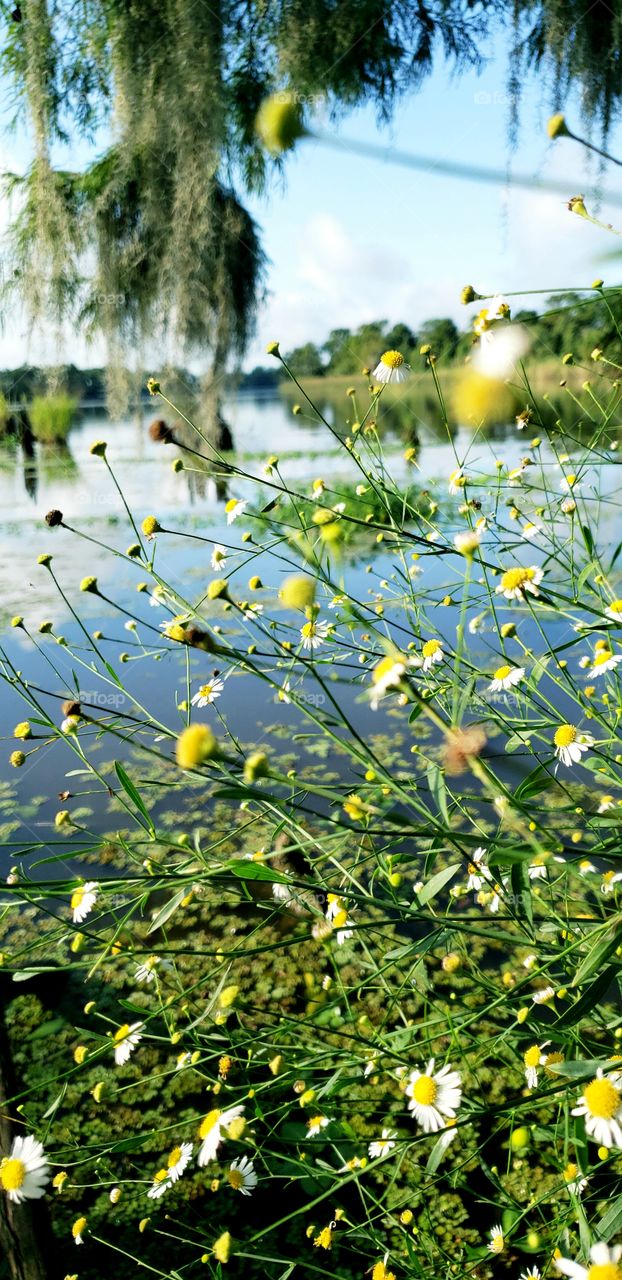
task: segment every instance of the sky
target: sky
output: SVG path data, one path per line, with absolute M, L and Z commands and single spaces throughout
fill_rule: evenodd
M 533 76 L 523 84 L 518 147 L 510 149 L 506 51 L 498 44 L 483 71 L 456 77 L 440 62 L 422 89 L 401 103 L 389 127 L 379 127 L 370 108 L 349 114 L 335 130 L 318 112 L 316 126 L 339 135 L 341 149 L 304 139 L 286 159 L 285 181 L 276 183 L 265 197 L 247 202 L 259 225 L 269 259 L 268 292 L 243 367 L 268 363 L 265 344 L 277 339 L 285 351 L 307 341 L 322 342 L 333 327 L 351 327 L 380 318 L 408 323 L 414 330 L 425 319 L 449 314 L 463 326 L 468 317 L 460 302 L 461 287 L 470 282 L 481 293 L 587 286 L 598 276 L 616 284 L 621 269 L 611 256 L 617 241 L 568 211 L 564 194 L 519 189 L 506 183 L 490 185 L 411 170 L 381 158 L 362 157 L 347 150 L 348 139 L 423 156 L 563 182 L 568 197 L 584 192 L 588 208 L 606 221 L 622 224 L 622 208 L 598 201 L 601 185 L 616 191 L 616 171 L 610 164 L 602 179 L 596 161 L 578 144 L 566 138 L 550 143 L 545 126 L 554 106 L 547 86 Z M 24 317 L 14 313 L 0 334 L 0 368 L 25 362 L 99 364 L 104 352 L 96 344 L 87 348 L 79 334 L 28 333 Z M 24 165 L 23 141 L 17 157 L 7 142 L 0 155 L 4 167 Z M 566 103 L 567 123 L 581 133 L 578 103 Z M 622 127 L 610 137 L 609 150 L 622 155 Z M 0 231 L 8 212 L 0 208 Z

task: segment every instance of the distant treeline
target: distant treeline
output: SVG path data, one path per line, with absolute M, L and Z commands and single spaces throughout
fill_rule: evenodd
M 473 348 L 472 320 L 477 308 L 469 308 L 469 321 L 462 329 L 449 317 L 426 320 L 415 330 L 402 321 L 391 325 L 385 319 L 364 324 L 355 329 L 343 327 L 333 329 L 323 344 L 310 342 L 289 351 L 283 339 L 280 345 L 288 364 L 299 377 L 358 375 L 363 367 L 373 368 L 384 350 L 397 349 L 410 361 L 415 362 L 421 346 L 429 344 L 441 361 L 462 363 Z M 622 287 L 619 294 L 565 292 L 547 297 L 541 312 L 524 308 L 513 311 L 512 318 L 528 327 L 532 339 L 531 360 L 545 362 L 571 352 L 577 361 L 587 361 L 596 345 L 605 352 L 620 343 L 622 336 Z M 0 370 L 0 392 L 11 405 L 29 403 L 35 396 L 61 390 L 81 403 L 106 401 L 106 371 L 101 368 L 80 369 L 71 364 L 51 370 L 27 364 L 15 370 Z M 280 365 L 274 363 L 269 366 L 258 366 L 247 372 L 232 373 L 222 381 L 223 391 L 272 389 L 276 387 L 284 374 Z M 179 377 L 186 390 L 198 394 L 201 380 L 197 375 L 181 369 L 171 372 L 171 378 Z M 148 397 L 147 387 L 136 380 L 136 396 Z
M 79 404 L 102 403 L 106 401 L 107 385 L 106 370 L 102 368 L 81 369 L 72 364 L 47 369 L 34 365 L 24 365 L 12 370 L 0 370 L 0 394 L 10 405 L 28 405 L 38 396 L 63 392 L 70 396 Z M 247 388 L 270 388 L 278 385 L 279 371 L 275 364 L 274 368 L 258 368 L 249 373 L 232 374 L 222 383 L 224 392 Z M 201 381 L 198 376 L 183 369 L 170 371 L 166 376 L 173 382 L 179 381 L 186 393 L 199 395 Z M 145 377 L 142 381 L 133 375 L 129 382 L 135 384 L 134 401 L 140 397 L 149 400 Z M 160 372 L 150 369 L 148 374 Z
M 323 344 L 308 343 L 289 351 L 281 344 L 287 362 L 298 376 L 356 375 L 363 367 L 373 368 L 384 350 L 397 349 L 409 360 L 415 360 L 421 346 L 428 344 L 441 360 L 461 362 L 471 352 L 474 340 L 472 321 L 477 309 L 476 305 L 469 309 L 469 320 L 462 329 L 449 317 L 427 320 L 415 330 L 404 323 L 390 324 L 384 320 L 364 324 L 353 330 L 344 327 L 332 330 Z M 622 332 L 622 289 L 619 294 L 605 296 L 596 291 L 592 294 L 567 292 L 546 298 L 543 311 L 520 309 L 512 312 L 512 318 L 528 326 L 532 341 L 531 359 L 545 361 L 572 352 L 577 361 L 588 359 L 596 345 L 606 352 L 611 343 L 619 347 Z M 253 374 L 270 371 L 254 370 Z

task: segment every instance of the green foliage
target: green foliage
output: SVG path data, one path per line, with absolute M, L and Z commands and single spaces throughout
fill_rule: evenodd
M 513 89 L 516 102 L 525 69 L 554 70 L 555 104 L 577 85 L 582 92 L 586 114 L 607 129 L 622 95 L 622 71 L 610 53 L 618 44 L 620 18 L 618 1 L 605 14 L 548 0 L 516 6 L 501 0 L 482 0 L 475 21 L 469 0 L 405 4 L 392 0 L 282 0 L 270 6 L 254 1 L 242 11 L 230 4 L 191 7 L 179 0 L 133 4 L 88 0 L 78 23 L 68 1 L 28 0 L 22 22 L 20 7 L 2 11 L 2 68 L 12 92 L 17 116 L 28 121 L 36 155 L 28 173 L 7 179 L 20 205 L 12 229 L 7 291 L 19 293 L 34 314 L 80 320 L 106 335 L 117 363 L 126 346 L 172 332 L 185 349 L 211 350 L 215 365 L 244 348 L 262 292 L 265 262 L 257 229 L 242 201 L 247 193 L 262 190 L 280 161 L 268 161 L 255 133 L 256 112 L 265 96 L 284 87 L 309 108 L 321 101 L 335 121 L 345 109 L 371 103 L 387 119 L 398 98 L 418 87 L 437 59 L 444 56 L 454 69 L 482 65 L 495 29 L 514 23 Z M 51 150 L 70 135 L 89 146 L 89 159 L 81 173 L 54 169 Z M 95 144 L 114 119 L 114 143 L 94 160 Z M 361 335 L 361 357 L 367 363 L 377 345 L 372 333 Z M 95 267 L 85 280 L 85 262 L 91 258 Z
M 35 437 L 42 443 L 52 443 L 67 440 L 75 416 L 77 405 L 76 400 L 66 392 L 51 392 L 46 394 L 35 396 L 30 404 L 29 409 L 30 420 Z

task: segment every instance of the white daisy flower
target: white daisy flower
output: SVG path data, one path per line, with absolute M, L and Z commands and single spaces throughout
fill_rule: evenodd
M 368 1147 L 368 1154 L 370 1158 L 375 1159 L 386 1155 L 395 1148 L 395 1144 L 396 1132 L 386 1128 L 382 1128 L 381 1138 L 370 1143 Z
M 523 958 L 522 963 L 523 967 L 527 970 L 533 968 L 537 961 L 537 957 L 536 953 L 528 953 L 528 955 Z
M 622 625 L 622 599 L 617 599 L 612 601 L 605 611 L 606 616 L 615 623 Z
M 245 512 L 248 504 L 246 500 L 238 500 L 232 497 L 225 505 L 225 511 L 228 525 L 230 525 L 240 516 Z
M 542 531 L 542 527 L 534 522 L 527 522 L 523 525 L 522 532 L 523 538 L 530 540 L 538 536 Z
M 490 1238 L 488 1247 L 489 1251 L 495 1255 L 499 1255 L 503 1252 L 505 1245 L 505 1241 L 502 1226 L 498 1225 L 492 1228 L 490 1234 Z
M 492 892 L 485 892 L 478 896 L 478 902 L 482 905 L 482 897 L 485 899 L 483 905 L 486 905 L 489 911 L 494 914 L 498 913 L 502 900 L 504 884 L 494 884 L 492 887 Z
M 596 873 L 597 869 L 591 861 L 587 859 L 581 859 L 577 865 L 580 874 Z
M 303 649 L 314 650 L 320 647 L 322 643 L 326 640 L 330 632 L 330 625 L 327 621 L 321 620 L 320 621 L 310 620 L 303 625 L 300 631 Z
M 141 983 L 150 984 L 155 981 L 156 971 L 161 959 L 156 955 L 150 955 L 142 962 L 137 967 L 134 974 L 136 982 Z
M 567 767 L 580 762 L 582 755 L 588 751 L 594 744 L 594 738 L 588 733 L 582 732 L 572 725 L 563 723 L 556 731 L 554 737 L 555 754 L 562 764 Z
M 380 701 L 389 689 L 398 686 L 407 669 L 408 662 L 406 658 L 399 654 L 388 655 L 377 664 L 372 673 L 372 688 L 370 692 L 370 705 L 372 710 L 377 710 Z
M 461 493 L 467 483 L 467 479 L 462 469 L 457 467 L 450 475 L 448 485 L 448 490 L 450 495 L 455 496 Z
M 215 544 L 212 553 L 210 561 L 211 567 L 213 571 L 222 570 L 226 568 L 227 556 L 227 549 L 221 544 Z
M 538 1067 L 543 1066 L 547 1056 L 542 1050 L 551 1042 L 545 1041 L 542 1046 L 538 1045 L 531 1045 L 525 1052 L 523 1056 L 526 1082 L 529 1088 L 533 1089 L 537 1087 L 538 1079 Z
M 465 530 L 457 533 L 454 537 L 454 545 L 457 551 L 466 556 L 472 556 L 475 551 L 480 547 L 482 535 L 480 530 Z
M 489 873 L 485 869 L 483 861 L 487 852 L 484 847 L 479 847 L 474 850 L 468 865 L 468 878 L 466 886 L 467 891 L 479 892 L 482 888 Z
M 226 1178 L 231 1188 L 246 1196 L 250 1196 L 257 1184 L 257 1176 L 252 1162 L 247 1156 L 243 1156 L 238 1160 L 233 1161 L 226 1174 Z
M 532 1003 L 538 1005 L 547 1004 L 554 998 L 555 992 L 554 988 L 549 985 L 535 992 L 532 996 Z
M 410 371 L 401 352 L 390 350 L 383 353 L 377 366 L 373 371 L 372 376 L 375 381 L 382 384 L 391 382 L 400 383 L 406 380 Z
M 462 1096 L 461 1076 L 447 1064 L 435 1073 L 435 1059 L 430 1059 L 424 1072 L 417 1070 L 410 1073 L 406 1094 L 409 1099 L 408 1108 L 426 1133 L 436 1132 L 445 1127 L 448 1119 L 453 1119 L 460 1105 Z
M 563 1172 L 563 1177 L 567 1187 L 568 1191 L 575 1195 L 580 1195 L 587 1185 L 589 1180 L 588 1177 L 584 1176 L 576 1163 L 569 1162 Z
M 604 813 L 615 807 L 615 801 L 613 796 L 609 794 L 602 796 L 600 802 L 597 812 L 600 814 Z
M 509 325 L 493 331 L 485 330 L 480 335 L 480 343 L 473 356 L 472 365 L 478 372 L 486 377 L 502 380 L 510 376 L 519 360 L 526 354 L 529 346 L 529 339 L 526 331 L 521 325 Z M 491 317 L 489 312 L 489 319 L 499 317 Z
M 311 1137 L 318 1136 L 324 1128 L 325 1128 L 331 1123 L 331 1119 L 323 1115 L 319 1115 L 308 1118 L 307 1125 L 308 1136 Z
M 169 1154 L 167 1161 L 167 1177 L 174 1183 L 181 1177 L 191 1160 L 193 1148 L 193 1144 L 189 1142 L 183 1142 L 178 1146 L 174 1147 Z
M 525 667 L 511 667 L 510 665 L 504 664 L 495 670 L 493 674 L 493 679 L 488 688 L 490 692 L 506 691 L 517 685 L 522 680 L 525 675 Z
M 86 882 L 74 890 L 71 895 L 70 904 L 73 914 L 73 924 L 81 924 L 91 912 L 96 903 L 100 885 L 96 882 Z
M 590 1266 L 586 1268 L 575 1261 L 565 1258 L 559 1258 L 555 1260 L 555 1267 L 563 1274 L 569 1276 L 573 1280 L 616 1280 L 621 1280 L 622 1270 L 618 1265 L 622 1254 L 622 1246 L 618 1245 L 611 1247 L 603 1242 L 597 1242 L 590 1248 Z
M 115 1062 L 118 1065 L 122 1065 L 128 1061 L 130 1056 L 141 1040 L 144 1023 L 140 1022 L 132 1024 L 123 1024 L 115 1033 L 113 1039 Z
M 349 917 L 346 903 L 340 895 L 329 893 L 326 914 L 326 919 L 329 923 L 333 932 L 335 932 L 338 945 L 342 945 L 353 936 L 353 922 Z
M 60 728 L 62 733 L 66 735 L 77 732 L 80 724 L 80 716 L 73 715 L 64 718 L 61 723 Z
M 537 566 L 515 567 L 504 572 L 496 589 L 496 593 L 503 594 L 507 599 L 525 600 L 527 593 L 538 597 L 539 593 L 538 588 L 543 576 L 543 570 Z
M 172 1181 L 168 1176 L 168 1170 L 162 1167 L 154 1176 L 152 1185 L 148 1192 L 148 1198 L 156 1200 L 160 1198 L 169 1190 L 172 1185 Z
M 215 1158 L 217 1150 L 223 1139 L 224 1133 L 232 1122 L 242 1116 L 244 1111 L 244 1105 L 235 1105 L 224 1110 L 215 1109 L 209 1112 L 200 1125 L 198 1131 L 198 1136 L 202 1144 L 198 1152 L 197 1162 L 200 1167 L 204 1166 Z
M 190 701 L 192 704 L 202 708 L 214 702 L 222 694 L 224 687 L 224 682 L 214 677 L 211 681 L 201 685 Z
M 50 1179 L 50 1172 L 42 1144 L 30 1134 L 24 1137 L 18 1135 L 13 1141 L 9 1155 L 0 1161 L 0 1187 L 12 1202 L 19 1204 L 29 1199 L 40 1199 L 45 1193 L 45 1187 Z
M 615 669 L 618 664 L 622 661 L 622 654 L 614 654 L 611 650 L 606 647 L 602 647 L 595 653 L 591 669 L 588 673 L 589 678 L 594 678 Z
M 518 1280 L 541 1280 L 541 1272 L 537 1266 L 533 1266 L 522 1272 Z
M 536 859 L 527 868 L 529 880 L 542 879 L 548 879 L 548 872 L 546 863 L 542 860 Z
M 580 487 L 578 477 L 574 473 L 570 473 L 563 477 L 560 483 L 561 490 L 568 493 L 576 492 L 579 487 Z
M 423 644 L 421 652 L 422 664 L 423 671 L 426 672 L 430 670 L 434 664 L 439 663 L 443 661 L 444 655 L 441 642 L 437 639 L 431 639 Z
M 158 584 L 150 595 L 149 602 L 150 607 L 162 607 L 165 601 L 165 589 Z
M 622 880 L 622 872 L 615 873 L 612 871 L 608 871 L 603 874 L 600 888 L 602 894 L 607 895 L 614 893 L 615 885 Z

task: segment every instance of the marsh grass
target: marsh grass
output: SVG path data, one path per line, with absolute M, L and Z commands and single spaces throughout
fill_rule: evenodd
M 67 441 L 77 411 L 77 400 L 64 391 L 34 396 L 28 409 L 33 432 L 37 440 L 44 444 L 52 444 Z

